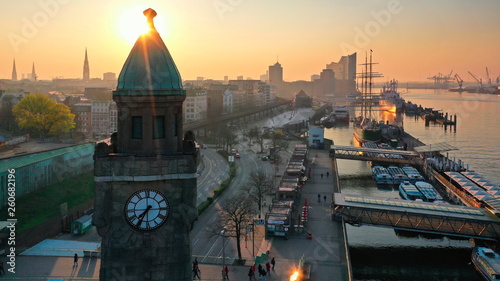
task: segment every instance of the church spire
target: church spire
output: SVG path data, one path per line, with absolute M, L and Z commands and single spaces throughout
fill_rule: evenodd
M 36 81 L 35 82 L 37 81 L 37 76 L 35 70 L 34 62 L 33 61 L 32 72 L 31 77 L 32 81 Z
M 17 72 L 16 68 L 15 59 L 13 61 L 12 79 L 13 81 L 17 81 Z
M 87 53 L 87 47 L 85 50 L 85 56 L 83 70 L 83 79 L 84 81 L 88 81 L 90 79 L 89 76 L 90 71 L 89 70 L 89 65 Z

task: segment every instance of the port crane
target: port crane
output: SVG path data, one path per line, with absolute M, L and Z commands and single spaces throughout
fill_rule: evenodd
M 462 89 L 463 81 L 460 76 L 456 73 L 454 77 L 454 78 L 457 82 L 459 86 L 459 89 Z
M 433 80 L 434 80 L 434 84 L 439 88 L 444 88 L 448 87 L 449 82 L 455 79 L 452 78 L 453 70 L 448 74 L 444 74 L 440 72 L 437 74 L 431 77 L 429 77 L 426 79 Z
M 481 89 L 483 87 L 482 83 L 482 79 L 479 79 L 475 76 L 469 71 L 468 72 L 478 83 Z

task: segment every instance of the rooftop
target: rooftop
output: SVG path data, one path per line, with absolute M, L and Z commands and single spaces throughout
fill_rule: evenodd
M 147 17 L 149 27 L 149 31 L 139 36 L 128 57 L 122 69 L 118 79 L 117 90 L 113 93 L 116 95 L 126 95 L 143 94 L 140 92 L 145 90 L 149 91 L 153 90 L 152 95 L 171 95 L 186 94 L 182 89 L 182 80 L 179 72 L 168 49 L 154 26 L 153 18 L 157 15 L 153 9 L 146 9 L 143 14 Z M 132 92 L 126 90 L 139 90 L 139 92 Z

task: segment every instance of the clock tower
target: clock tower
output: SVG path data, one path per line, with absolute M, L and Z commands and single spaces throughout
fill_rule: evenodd
M 179 72 L 167 48 L 154 26 L 153 19 L 157 14 L 154 10 L 148 9 L 144 11 L 149 25 L 149 31 L 138 38 L 123 66 L 113 98 L 117 105 L 118 115 L 118 131 L 112 135 L 111 146 L 101 142 L 96 146 L 94 167 L 95 179 L 95 211 L 93 222 L 102 238 L 100 281 L 127 281 L 192 280 L 190 233 L 193 221 L 197 217 L 196 200 L 196 170 L 199 157 L 194 142 L 194 134 L 190 132 L 183 133 L 182 104 L 186 95 Z

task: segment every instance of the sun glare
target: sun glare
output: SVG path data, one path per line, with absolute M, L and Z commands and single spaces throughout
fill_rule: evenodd
M 118 27 L 120 36 L 126 41 L 130 43 L 134 43 L 140 35 L 148 32 L 149 30 L 146 17 L 143 15 L 143 11 L 147 8 L 133 7 L 135 8 L 129 8 L 125 10 L 120 14 L 120 18 L 118 20 Z M 161 23 L 161 18 L 155 17 L 155 26 L 158 27 Z

